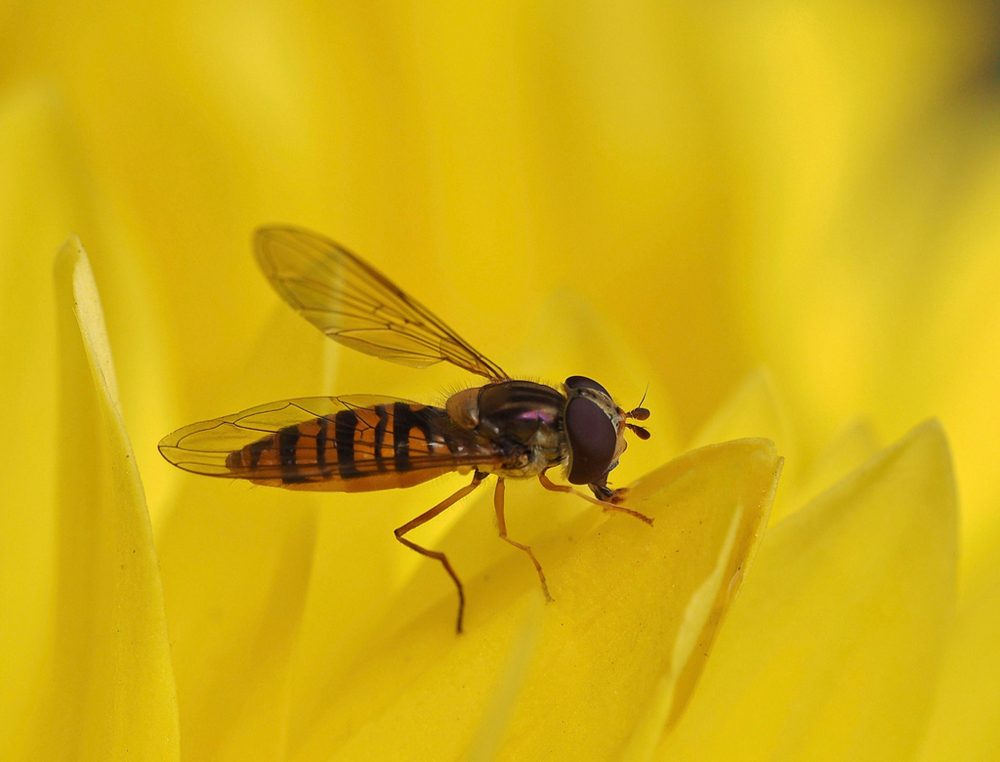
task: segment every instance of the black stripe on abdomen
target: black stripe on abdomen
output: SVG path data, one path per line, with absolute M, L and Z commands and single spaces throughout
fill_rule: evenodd
M 376 462 L 376 466 L 379 471 L 384 471 L 386 468 L 383 458 L 382 453 L 388 421 L 388 412 L 384 404 L 380 404 L 375 407 L 375 411 L 378 419 L 374 432 L 374 457 Z
M 277 440 L 280 462 L 286 471 L 282 478 L 282 483 L 298 483 L 306 481 L 305 477 L 297 474 L 297 446 L 300 434 L 296 426 L 290 426 L 278 431 Z
M 394 448 L 394 463 L 397 471 L 405 471 L 410 470 L 409 446 L 409 432 L 412 426 L 411 419 L 412 412 L 410 406 L 405 403 L 398 402 L 393 404 L 393 412 L 394 424 L 393 428 Z
M 267 451 L 272 445 L 272 439 L 265 439 L 253 443 L 248 446 L 249 454 L 249 466 L 252 468 L 256 468 L 259 464 L 260 459 L 263 453 Z
M 351 410 L 344 410 L 337 413 L 335 417 L 335 440 L 339 470 L 341 478 L 348 479 L 361 476 L 355 464 L 354 439 L 358 421 L 358 415 Z
M 415 428 L 421 432 L 426 443 L 429 452 L 433 445 L 443 443 L 443 438 L 435 433 L 435 424 L 431 421 L 447 420 L 448 416 L 445 410 L 430 406 L 423 406 L 416 409 L 405 403 L 397 402 L 393 407 L 394 464 L 397 471 L 407 471 L 413 469 L 410 457 L 410 431 Z
M 326 463 L 326 450 L 328 438 L 328 427 L 329 421 L 325 416 L 318 419 L 319 430 L 316 439 L 316 462 L 320 469 L 325 469 Z

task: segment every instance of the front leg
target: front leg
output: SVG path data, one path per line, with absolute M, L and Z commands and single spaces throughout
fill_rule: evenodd
M 627 508 L 609 500 L 596 499 L 569 486 L 554 484 L 543 472 L 537 477 L 544 488 L 552 491 L 570 493 L 574 494 L 594 504 L 601 506 L 603 510 L 624 513 L 639 519 L 651 527 L 653 523 L 653 519 L 640 512 Z M 628 492 L 626 487 L 612 492 L 612 496 L 622 492 L 621 499 L 625 498 L 623 494 Z
M 606 485 L 606 476 L 601 483 L 592 483 L 588 485 L 598 500 L 616 505 L 621 504 L 626 498 L 630 488 L 625 487 L 612 489 Z

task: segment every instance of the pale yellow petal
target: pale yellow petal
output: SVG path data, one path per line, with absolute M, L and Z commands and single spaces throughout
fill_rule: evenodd
M 954 629 L 943 664 L 935 709 L 929 723 L 926 742 L 918 759 L 922 762 L 949 762 L 956 759 L 965 762 L 989 762 L 1000 758 L 1000 735 L 996 732 L 1000 724 L 1000 651 L 997 647 L 997 635 L 1000 631 L 1000 550 L 994 549 L 992 557 L 986 560 L 979 574 L 965 584 Z
M 490 762 L 497 759 L 526 679 L 530 674 L 542 627 L 546 603 L 541 596 L 529 598 L 519 633 L 509 646 L 506 663 L 500 667 L 498 681 L 484 703 L 480 721 L 475 729 L 470 743 L 461 756 L 463 762 Z
M 59 538 L 55 624 L 49 682 L 34 723 L 35 759 L 178 759 L 178 716 L 160 577 L 141 485 L 132 449 L 123 425 L 116 381 L 96 287 L 82 245 L 73 237 L 60 252 L 56 269 L 61 375 L 59 436 L 55 440 L 59 463 L 57 531 Z
M 176 507 L 165 522 L 158 540 L 175 665 L 184 757 L 195 759 L 245 759 L 262 754 L 276 759 L 283 748 L 287 723 L 288 671 L 310 576 L 316 529 L 315 503 L 299 494 L 192 477 L 178 495 Z
M 574 522 L 535 538 L 509 528 L 513 536 L 530 542 L 545 570 L 555 601 L 545 607 L 538 644 L 501 744 L 499 758 L 606 759 L 649 744 L 687 700 L 701 670 L 720 621 L 753 554 L 772 499 L 780 463 L 770 442 L 747 440 L 697 450 L 637 482 L 629 506 L 657 517 L 653 528 L 631 517 L 587 510 Z M 455 757 L 478 746 L 492 725 L 487 710 L 501 705 L 493 698 L 504 683 L 510 646 L 517 643 L 526 612 L 541 596 L 538 579 L 524 554 L 501 543 L 488 528 L 490 508 L 482 504 L 478 527 L 469 512 L 439 545 L 464 577 L 467 592 L 466 633 L 454 634 L 455 595 L 439 565 L 429 560 L 397 604 L 373 630 L 368 645 L 337 680 L 319 719 L 291 748 L 293 760 Z M 499 561 L 481 573 L 468 574 L 472 559 L 466 546 L 475 530 L 501 549 Z M 579 499 L 542 493 L 529 503 L 535 512 L 553 501 Z M 427 610 L 426 602 L 436 589 L 439 603 Z
M 785 496 L 790 485 L 794 485 L 800 468 L 794 433 L 770 373 L 762 367 L 746 376 L 721 404 L 695 435 L 689 446 L 696 447 L 743 437 L 764 437 L 774 442 L 785 461 L 782 474 L 782 488 L 776 497 L 769 521 L 773 523 L 784 517 L 789 509 Z
M 701 427 L 690 443 L 689 447 L 700 447 L 714 443 L 747 437 L 763 437 L 774 441 L 782 453 L 787 457 L 788 449 L 793 445 L 786 414 L 782 407 L 771 376 L 766 370 L 758 369 L 747 376 Z
M 875 455 L 879 449 L 879 438 L 867 420 L 854 420 L 838 432 L 795 483 L 786 483 L 788 490 L 777 503 L 771 519 L 772 525 L 801 507 L 821 492 L 833 486 Z
M 935 421 L 918 427 L 906 438 L 767 532 L 742 594 L 735 604 L 688 712 L 661 749 L 661 760 L 742 759 L 888 760 L 909 758 L 919 746 L 932 704 L 943 650 L 950 630 L 956 592 L 957 550 L 957 513 L 950 458 L 941 427 Z

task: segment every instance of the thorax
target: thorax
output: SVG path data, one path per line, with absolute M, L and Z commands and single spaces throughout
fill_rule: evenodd
M 496 449 L 502 456 L 502 466 L 493 468 L 492 472 L 505 477 L 533 477 L 550 467 L 564 463 L 568 454 L 562 419 L 566 400 L 564 395 L 552 387 L 528 381 L 505 381 L 459 392 L 447 400 L 446 408 L 450 418 L 456 424 L 475 433 L 478 438 Z

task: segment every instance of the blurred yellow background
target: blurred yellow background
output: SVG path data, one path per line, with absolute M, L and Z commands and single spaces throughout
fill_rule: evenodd
M 786 468 L 803 471 L 845 427 L 861 424 L 881 444 L 894 441 L 926 417 L 939 416 L 952 448 L 961 501 L 962 584 L 982 584 L 1000 574 L 1000 471 L 997 467 L 1000 375 L 1000 38 L 996 4 L 967 2 L 553 3 L 242 3 L 207 0 L 187 3 L 9 3 L 0 9 L 0 390 L 7 403 L 0 502 L 49 504 L 56 465 L 47 444 L 58 428 L 53 252 L 75 231 L 90 253 L 103 302 L 129 431 L 156 526 L 181 480 L 155 453 L 158 439 L 182 425 L 279 398 L 322 393 L 385 393 L 422 398 L 463 379 L 445 374 L 423 376 L 331 350 L 275 298 L 251 260 L 250 237 L 255 226 L 279 221 L 314 228 L 373 262 L 506 369 L 531 375 L 589 373 L 548 361 L 584 317 L 552 309 L 568 294 L 623 338 L 622 356 L 642 355 L 639 371 L 599 380 L 630 405 L 650 382 L 651 429 L 677 450 L 693 439 L 710 415 L 748 375 L 765 368 L 787 420 Z M 52 531 L 45 514 L 28 534 Z M 614 364 L 594 356 L 594 372 Z
M 2 13 L 3 214 L 0 222 L 8 346 L 39 354 L 16 318 L 48 319 L 24 281 L 44 281 L 51 252 L 74 230 L 92 253 L 120 374 L 127 416 L 154 507 L 166 473 L 151 447 L 165 431 L 185 421 L 260 402 L 242 397 L 233 375 L 263 331 L 275 303 L 249 257 L 249 235 L 258 223 L 289 222 L 316 228 L 369 258 L 501 363 L 526 336 L 547 329 L 532 322 L 546 295 L 563 286 L 618 322 L 645 352 L 671 398 L 648 400 L 685 442 L 747 372 L 764 365 L 785 403 L 802 459 L 809 460 L 844 425 L 860 415 L 888 442 L 927 416 L 941 416 L 955 451 L 965 522 L 965 550 L 977 556 L 997 540 L 1000 480 L 995 477 L 1000 263 L 996 24 L 992 4 L 919 3 L 563 4 L 158 3 L 40 3 L 8 5 Z M 640 394 L 649 378 L 606 380 L 621 396 Z M 3 373 L 6 390 L 25 372 L 11 364 Z M 310 393 L 275 381 L 273 394 Z

